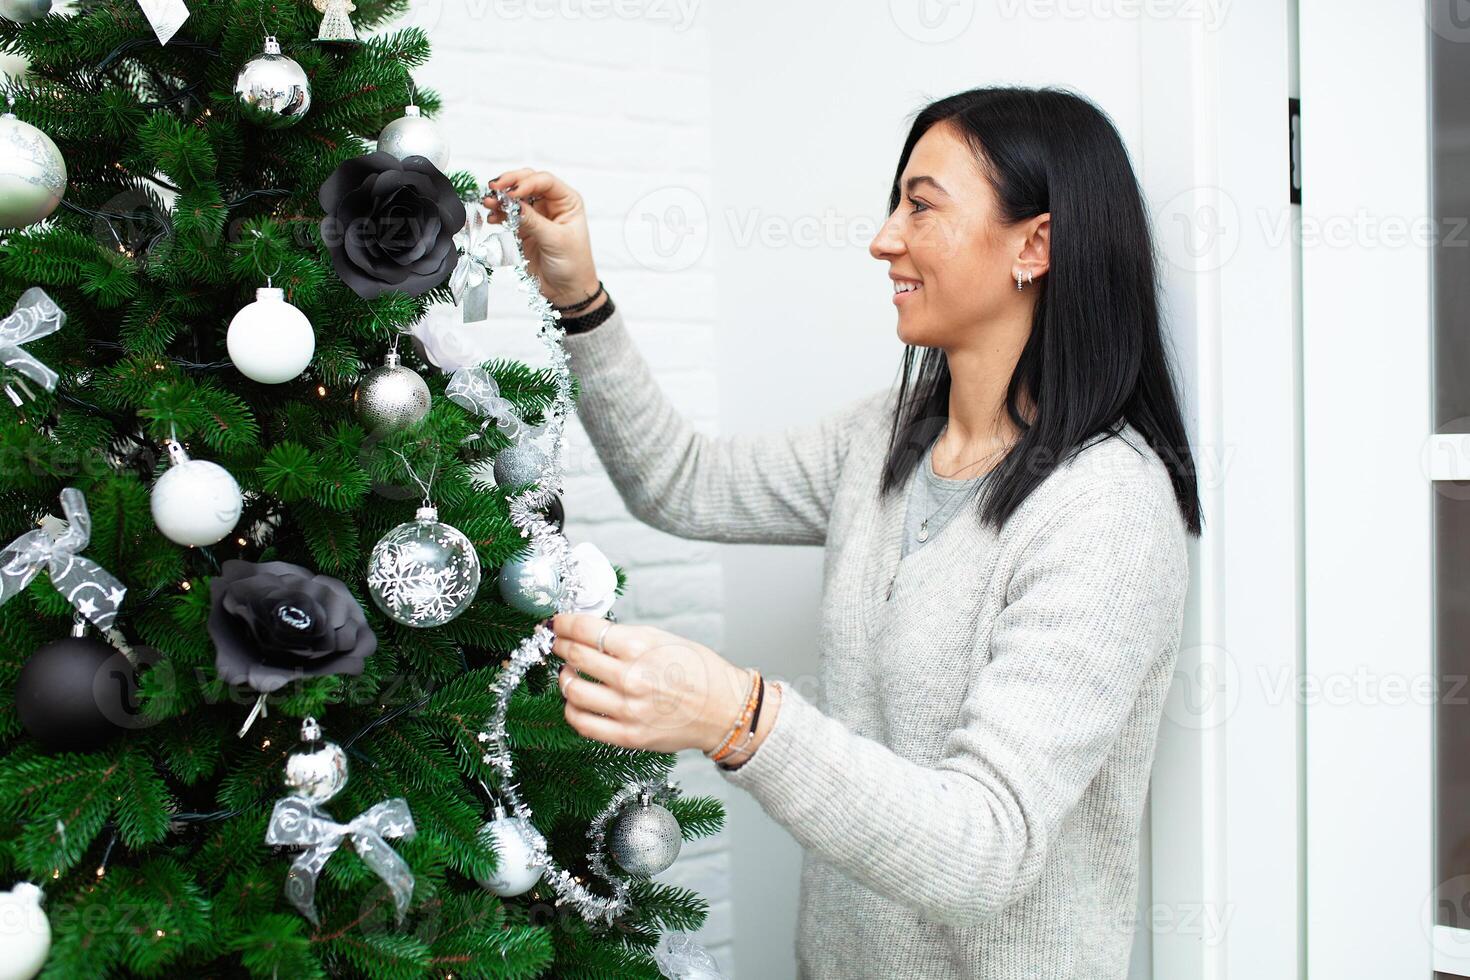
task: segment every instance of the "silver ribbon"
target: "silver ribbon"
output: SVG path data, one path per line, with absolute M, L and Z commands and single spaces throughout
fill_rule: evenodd
M 58 374 L 23 349 L 21 345 L 57 332 L 65 322 L 66 315 L 40 287 L 30 287 L 19 298 L 12 313 L 0 321 L 0 365 L 33 379 L 49 391 L 54 390 L 58 380 Z
M 320 925 L 314 899 L 317 877 L 344 840 L 350 840 L 352 847 L 369 867 L 386 883 L 394 897 L 397 922 L 401 924 L 411 901 L 415 879 L 408 865 L 387 843 L 387 839 L 412 839 L 417 831 L 406 801 L 398 797 L 378 803 L 345 825 L 336 823 L 318 808 L 300 797 L 287 797 L 275 803 L 264 841 L 270 845 L 308 848 L 293 861 L 285 886 L 286 896 L 309 921 Z
M 90 516 L 83 494 L 75 488 L 66 488 L 59 494 L 67 522 L 65 530 L 55 535 L 42 528 L 32 531 L 16 539 L 0 553 L 0 605 L 24 590 L 44 566 L 48 570 L 51 583 L 81 615 L 103 630 L 111 628 L 127 591 L 120 581 L 96 563 L 77 554 L 89 544 L 91 532 Z
M 167 44 L 190 15 L 184 0 L 138 0 L 139 6 L 161 45 Z
M 473 205 L 468 208 L 466 227 L 456 234 L 453 240 L 461 255 L 451 275 L 449 285 L 455 301 L 463 306 L 463 322 L 478 322 L 488 318 L 488 288 L 492 269 L 513 264 L 517 261 L 518 242 L 514 234 L 503 225 L 489 223 L 483 208 Z
M 480 367 L 466 367 L 453 373 L 445 389 L 446 396 L 450 401 L 472 413 L 479 415 L 508 430 L 508 436 L 517 441 L 523 425 L 512 402 L 500 396 L 497 382 L 489 372 Z M 481 426 L 482 431 L 490 422 Z

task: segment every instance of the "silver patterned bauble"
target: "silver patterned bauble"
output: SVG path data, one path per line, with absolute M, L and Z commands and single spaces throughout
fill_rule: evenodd
M 419 509 L 414 520 L 395 527 L 377 543 L 369 559 L 367 585 L 373 601 L 389 617 L 403 625 L 424 628 L 441 626 L 454 619 L 471 605 L 481 581 L 480 561 L 470 540 L 458 529 L 439 521 L 435 508 L 426 506 Z
M 0 116 L 0 228 L 21 228 L 46 218 L 57 208 L 67 188 L 67 172 L 65 162 L 56 144 L 40 129 L 7 112 Z
M 560 589 L 560 577 L 552 557 L 540 553 L 533 548 L 531 557 L 509 560 L 499 570 L 497 584 L 501 597 L 510 606 L 529 615 L 545 617 L 557 612 L 557 596 Z
M 441 171 L 445 171 L 449 161 L 449 143 L 434 122 L 421 114 L 420 106 L 407 105 L 403 116 L 388 123 L 380 133 L 377 148 L 403 160 L 410 156 L 422 156 L 429 160 Z
M 547 464 L 547 456 L 536 447 L 530 444 L 509 446 L 495 455 L 493 468 L 496 484 L 503 487 L 531 484 L 539 481 Z
M 236 76 L 234 90 L 246 118 L 267 128 L 280 128 L 293 125 L 305 115 L 311 105 L 311 90 L 307 74 L 296 61 L 282 54 L 275 36 L 266 36 L 263 53 L 249 60 Z
M 545 850 L 544 838 L 524 819 L 507 816 L 503 807 L 496 806 L 494 819 L 483 824 L 478 835 L 480 842 L 495 853 L 496 861 L 496 872 L 477 880 L 481 887 L 502 897 L 518 896 L 530 890 L 542 877 L 542 868 L 533 861 L 536 850 Z
M 651 876 L 660 873 L 672 865 L 679 855 L 682 839 L 681 827 L 671 812 L 661 805 L 645 798 L 630 804 L 619 814 L 607 835 L 608 850 L 618 865 L 631 874 Z
M 332 799 L 345 788 L 348 778 L 348 761 L 344 750 L 335 743 L 323 740 L 322 730 L 314 718 L 307 717 L 302 721 L 301 738 L 307 747 L 288 755 L 285 768 L 285 784 L 292 794 L 316 805 L 324 804 Z
M 15 23 L 28 24 L 38 20 L 49 14 L 52 8 L 52 0 L 0 0 L 0 16 Z
M 427 414 L 431 405 L 431 393 L 424 379 L 411 369 L 403 365 L 397 351 L 389 351 L 383 365 L 370 371 L 361 380 L 354 394 L 353 399 L 357 415 L 364 428 L 374 435 L 385 435 L 400 431 L 422 420 Z

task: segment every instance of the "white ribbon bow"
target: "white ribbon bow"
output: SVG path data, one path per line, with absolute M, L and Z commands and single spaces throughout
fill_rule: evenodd
M 57 332 L 64 324 L 66 315 L 40 287 L 30 287 L 19 298 L 12 313 L 0 321 L 0 365 L 36 381 L 48 391 L 54 390 L 58 380 L 58 374 L 21 347 L 25 344 Z M 12 401 L 18 400 L 11 392 Z
M 514 234 L 502 225 L 489 223 L 482 207 L 472 205 L 464 228 L 452 239 L 461 254 L 451 275 L 449 286 L 455 301 L 464 307 L 463 322 L 474 322 L 486 319 L 488 315 L 488 286 L 492 269 L 513 264 L 518 261 L 519 243 Z
M 127 591 L 120 581 L 96 563 L 77 554 L 89 544 L 91 531 L 90 515 L 83 494 L 75 488 L 65 488 L 60 496 L 67 523 L 65 531 L 56 537 L 42 529 L 31 531 L 16 539 L 0 553 L 0 605 L 24 590 L 44 566 L 48 570 L 51 583 L 82 615 L 104 631 L 111 627 Z
M 344 840 L 350 840 L 353 848 L 368 866 L 387 884 L 394 897 L 397 922 L 401 924 L 411 901 L 415 881 L 411 869 L 386 841 L 390 838 L 409 840 L 416 836 L 416 827 L 405 799 L 395 798 L 378 803 L 345 825 L 337 823 L 308 801 L 298 797 L 286 797 L 275 804 L 265 837 L 268 845 L 308 848 L 293 861 L 285 886 L 286 896 L 309 921 L 320 925 L 314 899 L 317 877 Z

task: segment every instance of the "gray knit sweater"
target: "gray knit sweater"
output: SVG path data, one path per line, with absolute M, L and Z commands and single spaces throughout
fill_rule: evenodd
M 862 978 L 1051 980 L 1125 978 L 1134 930 L 1140 825 L 1163 704 L 1176 661 L 1189 570 L 1185 527 L 1164 466 L 1133 427 L 1095 441 L 1045 479 L 999 533 L 982 525 L 968 507 L 919 549 L 900 558 L 904 494 L 877 495 L 894 392 L 873 392 L 819 419 L 769 434 L 711 437 L 694 430 L 661 391 L 618 312 L 591 332 L 567 337 L 566 348 L 582 385 L 578 416 L 632 515 L 677 536 L 714 541 L 825 545 L 819 684 L 813 693 L 788 683 L 775 726 L 749 762 L 722 777 L 749 792 L 804 847 L 796 955 L 802 979 Z

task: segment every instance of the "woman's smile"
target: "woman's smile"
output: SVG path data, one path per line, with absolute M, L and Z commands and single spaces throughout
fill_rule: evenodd
M 894 275 L 890 275 L 894 287 L 893 302 L 896 306 L 901 306 L 913 296 L 911 295 L 922 288 L 922 283 L 917 280 Z

